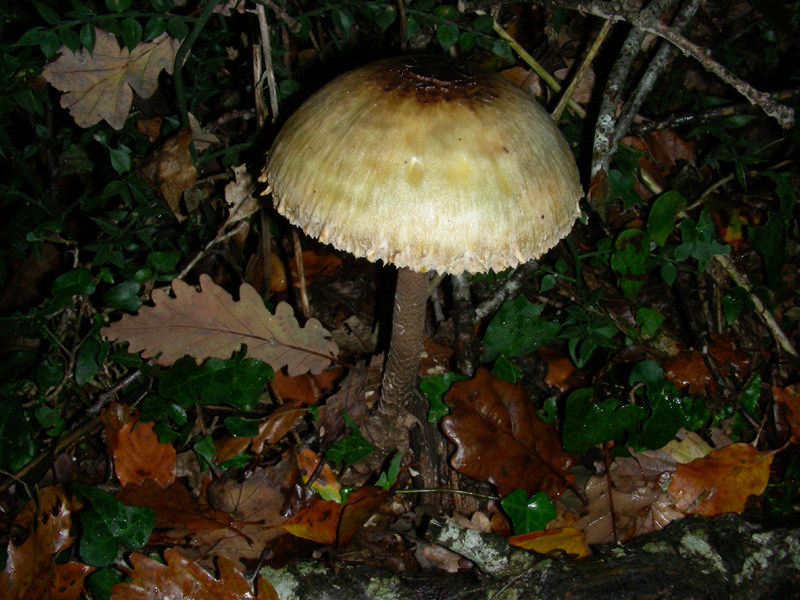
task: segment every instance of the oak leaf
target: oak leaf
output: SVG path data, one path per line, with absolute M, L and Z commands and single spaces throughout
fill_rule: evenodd
M 481 368 L 474 379 L 456 382 L 444 396 L 445 403 L 453 406 L 451 414 L 442 420 L 442 427 L 446 435 L 459 448 L 451 460 L 452 467 L 470 477 L 495 484 L 502 497 L 517 489 L 522 489 L 529 495 L 539 491 L 555 493 L 563 489 L 571 477 L 568 472 L 573 461 L 572 457 L 563 451 L 557 432 L 538 417 L 535 407 L 528 399 L 522 386 L 509 384 Z
M 158 356 L 158 363 L 163 366 L 171 365 L 186 354 L 199 361 L 206 358 L 227 359 L 245 343 L 248 349 L 248 356 L 269 363 L 275 371 L 286 365 L 289 375 L 298 375 L 306 372 L 319 373 L 328 365 L 339 349 L 316 319 L 309 319 L 304 327 L 300 327 L 290 306 L 285 303 L 277 304 L 274 316 L 265 308 L 261 298 L 252 286 L 244 283 L 240 288 L 238 302 L 206 275 L 200 275 L 201 292 L 177 278 L 172 281 L 173 298 L 162 288 L 152 292 L 153 307 L 144 307 L 134 316 L 126 315 L 120 320 L 100 330 L 110 341 L 128 341 L 130 353 L 141 353 L 144 358 Z
M 219 579 L 216 579 L 196 563 L 183 557 L 175 548 L 168 548 L 164 553 L 166 565 L 137 553 L 133 553 L 129 559 L 134 568 L 122 567 L 132 581 L 112 586 L 111 600 L 149 600 L 155 598 L 166 600 L 271 600 L 276 599 L 277 595 L 272 585 L 261 577 L 257 581 L 257 589 L 254 594 L 245 576 L 237 570 L 232 562 L 224 558 L 218 558 Z
M 61 99 L 61 106 L 68 109 L 79 127 L 87 128 L 105 119 L 113 129 L 122 129 L 130 109 L 134 93 L 143 98 L 148 98 L 156 91 L 161 70 L 171 73 L 180 42 L 166 33 L 149 42 L 140 43 L 130 51 L 121 47 L 115 36 L 95 27 L 95 45 L 91 52 L 83 48 L 74 52 L 62 45 L 60 49 L 61 57 L 43 68 L 43 76 L 52 86 L 65 93 Z
M 674 501 L 675 506 L 684 513 L 711 516 L 730 512 L 739 513 L 743 512 L 747 498 L 751 495 L 760 495 L 764 490 L 768 482 L 770 469 L 775 451 L 759 452 L 749 444 L 737 443 L 714 451 L 709 455 L 686 464 L 679 464 L 671 481 L 668 490 Z
M 194 187 L 197 179 L 197 170 L 193 163 L 189 147 L 193 134 L 190 129 L 182 129 L 170 138 L 159 148 L 138 165 L 137 172 L 150 186 L 161 193 L 179 223 L 187 218 L 181 213 L 180 201 L 184 192 Z
M 73 512 L 82 506 L 66 494 L 61 486 L 52 486 L 42 489 L 37 500 L 30 500 L 14 521 L 16 526 L 30 531 L 23 544 L 17 545 L 9 541 L 5 568 L 0 574 L 0 589 L 8 600 L 64 598 L 77 598 L 83 588 L 83 578 L 95 569 L 80 563 L 67 563 L 56 565 L 55 555 L 68 548 L 74 539 L 70 532 Z

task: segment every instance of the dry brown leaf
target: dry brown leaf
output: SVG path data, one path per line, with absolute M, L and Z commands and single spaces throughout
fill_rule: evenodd
M 775 451 L 759 452 L 749 444 L 737 443 L 715 451 L 703 458 L 697 459 L 685 465 L 678 465 L 668 489 L 675 506 L 684 513 L 711 516 L 730 512 L 741 513 L 749 496 L 762 494 L 769 480 L 769 472 Z
M 43 76 L 49 83 L 62 92 L 61 106 L 68 109 L 79 127 L 87 128 L 105 119 L 113 129 L 122 129 L 130 109 L 134 91 L 142 98 L 148 98 L 156 91 L 161 70 L 172 73 L 173 65 L 180 42 L 165 33 L 150 42 L 139 43 L 132 51 L 122 48 L 114 35 L 95 27 L 95 44 L 92 52 L 82 48 L 75 52 L 62 45 L 59 49 L 61 56 L 43 69 Z
M 192 161 L 189 146 L 192 140 L 192 132 L 188 129 L 182 129 L 167 140 L 164 144 L 137 167 L 137 171 L 144 180 L 152 187 L 160 192 L 178 221 L 186 219 L 180 210 L 180 201 L 184 192 L 194 187 L 197 177 L 197 171 Z
M 232 167 L 235 180 L 227 184 L 224 190 L 225 200 L 229 207 L 228 225 L 250 217 L 260 208 L 259 200 L 252 195 L 256 188 L 255 182 L 252 176 L 247 170 L 246 164 Z
M 71 513 L 81 508 L 81 504 L 68 496 L 61 486 L 53 486 L 42 489 L 37 502 L 31 499 L 14 521 L 16 525 L 30 530 L 24 542 L 18 546 L 9 541 L 7 548 L 7 557 L 4 571 L 0 573 L 0 589 L 7 600 L 50 600 L 75 598 L 82 588 L 84 577 L 95 569 L 79 563 L 67 563 L 56 566 L 55 555 L 70 546 L 74 539 L 70 532 L 72 522 Z
M 155 598 L 163 600 L 273 600 L 277 595 L 272 585 L 262 578 L 257 579 L 257 592 L 253 593 L 245 576 L 237 570 L 232 562 L 224 558 L 218 558 L 219 580 L 213 577 L 196 563 L 183 557 L 175 548 L 168 548 L 164 553 L 166 565 L 134 552 L 129 559 L 134 568 L 122 567 L 132 581 L 113 586 L 111 596 L 112 600 L 151 600 Z
M 578 558 L 582 558 L 591 554 L 587 545 L 587 537 L 586 532 L 566 527 L 555 530 L 549 530 L 532 532 L 508 538 L 508 542 L 512 545 L 542 554 L 547 554 L 560 551 L 569 555 L 574 555 Z
M 285 303 L 278 304 L 273 316 L 264 306 L 263 301 L 252 286 L 244 283 L 240 288 L 238 303 L 223 288 L 217 285 L 206 275 L 200 275 L 200 291 L 178 279 L 172 281 L 173 298 L 162 288 L 152 292 L 153 307 L 144 307 L 134 316 L 126 315 L 120 320 L 100 330 L 111 341 L 129 341 L 129 353 L 140 353 L 146 358 L 160 355 L 157 362 L 163 366 L 171 365 L 185 354 L 199 360 L 212 357 L 226 359 L 246 344 L 248 358 L 257 358 L 271 365 L 276 371 L 286 365 L 289 375 L 298 375 L 307 372 L 318 373 L 328 366 L 338 351 L 337 345 L 328 338 L 329 334 L 316 319 L 309 319 L 304 327 L 300 327 L 290 306 Z
M 568 472 L 573 459 L 563 451 L 557 432 L 541 420 L 521 385 L 512 385 L 496 377 L 481 367 L 474 379 L 456 382 L 444 396 L 444 401 L 453 407 L 451 414 L 442 420 L 442 427 L 446 435 L 459 449 L 451 459 L 452 467 L 464 474 L 479 480 L 494 483 L 502 497 L 519 487 L 529 494 L 540 491 L 555 493 L 563 489 L 570 478 Z
M 316 278 L 323 275 L 331 275 L 341 268 L 342 262 L 340 258 L 334 254 L 321 254 L 313 250 L 307 250 L 302 253 L 304 274 L 306 285 L 309 285 Z M 296 287 L 299 286 L 299 277 L 296 256 L 289 261 L 289 269 L 292 275 L 292 285 Z

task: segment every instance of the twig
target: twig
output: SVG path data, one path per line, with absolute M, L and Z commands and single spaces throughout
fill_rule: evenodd
M 256 8 L 261 38 L 261 45 L 264 58 L 264 73 L 266 77 L 270 100 L 271 113 L 271 121 L 273 124 L 277 121 L 279 106 L 278 108 L 276 82 L 273 64 L 271 41 L 271 36 L 265 8 L 263 4 L 259 3 Z M 260 85 L 260 80 L 256 85 Z
M 610 3 L 593 0 L 587 3 L 580 0 L 549 0 L 555 5 L 611 20 L 628 22 L 640 31 L 650 33 L 667 40 L 679 49 L 683 54 L 696 60 L 706 69 L 733 87 L 753 104 L 760 106 L 765 113 L 776 119 L 783 128 L 790 129 L 794 122 L 794 110 L 787 106 L 776 103 L 765 93 L 757 90 L 710 57 L 707 50 L 685 38 L 681 33 L 659 21 L 657 16 L 645 9 L 641 11 L 626 8 L 620 3 Z
M 463 273 L 451 276 L 451 281 L 453 293 L 454 317 L 456 337 L 455 342 L 456 365 L 459 372 L 469 377 L 473 377 L 475 372 L 475 361 L 474 310 L 471 298 L 469 276 Z
M 484 318 L 498 309 L 506 299 L 517 293 L 525 279 L 538 265 L 538 261 L 532 260 L 518 267 L 508 278 L 491 296 L 476 307 L 474 319 L 478 321 Z
M 636 88 L 624 106 L 615 128 L 613 142 L 613 147 L 617 147 L 621 139 L 627 135 L 629 131 L 634 118 L 660 76 L 672 62 L 676 54 L 675 47 L 663 40 L 661 45 L 642 76 Z M 673 27 L 681 32 L 693 18 L 699 5 L 700 0 L 688 0 L 680 10 L 673 23 Z
M 736 103 L 704 110 L 674 114 L 661 119 L 653 119 L 633 125 L 632 130 L 636 135 L 643 135 L 651 131 L 689 125 L 706 120 L 719 119 L 736 115 L 758 113 L 762 109 L 756 105 L 741 103 Z M 772 101 L 783 102 L 800 96 L 800 90 L 795 89 L 782 91 L 771 94 Z
M 226 233 L 225 230 L 228 223 L 227 221 L 220 229 L 214 239 L 207 243 L 205 247 L 190 261 L 177 277 L 179 279 L 184 279 L 195 265 L 208 253 L 213 246 L 237 234 L 245 227 L 250 224 L 246 221 L 239 221 L 236 227 Z
M 777 344 L 785 351 L 792 356 L 800 358 L 800 355 L 788 339 L 772 315 L 766 308 L 758 296 L 752 292 L 752 287 L 747 280 L 736 268 L 733 262 L 728 255 L 724 255 L 718 254 L 713 257 L 737 285 L 746 291 L 754 306 L 756 313 L 760 316 L 771 333 Z
M 536 60 L 500 25 L 495 20 L 494 25 L 494 31 L 504 40 L 509 43 L 510 46 L 522 59 L 553 91 L 557 93 L 561 92 L 561 86 Z M 567 105 L 582 119 L 586 117 L 586 111 L 574 101 L 570 99 Z M 476 14 L 485 15 L 485 11 L 477 10 Z
M 302 248 L 299 235 L 296 228 L 292 228 L 293 243 L 294 247 L 295 262 L 298 278 L 298 286 L 300 298 L 300 302 L 303 314 L 306 320 L 311 317 L 311 312 L 306 283 Z
M 567 103 L 571 100 L 575 90 L 581 81 L 613 26 L 613 22 L 609 21 L 605 21 L 584 59 L 567 88 L 562 95 L 557 105 L 551 114 L 554 121 L 558 121 Z

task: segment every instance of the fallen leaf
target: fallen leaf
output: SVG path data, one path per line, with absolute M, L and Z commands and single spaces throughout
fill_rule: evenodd
M 578 558 L 582 558 L 591 554 L 587 545 L 587 537 L 585 532 L 572 528 L 563 528 L 555 530 L 536 531 L 508 538 L 509 543 L 518 547 L 534 551 L 541 554 L 547 554 L 560 551 L 569 555 L 573 555 Z
M 776 451 L 760 452 L 748 444 L 738 443 L 716 450 L 706 457 L 697 459 L 687 464 L 678 465 L 668 489 L 676 507 L 684 513 L 711 516 L 730 512 L 741 513 L 749 496 L 762 494 L 768 482 L 770 467 Z
M 792 442 L 797 443 L 800 439 L 800 386 L 794 385 L 781 388 L 777 387 L 772 387 L 772 389 L 775 400 L 783 406 L 786 419 L 789 424 L 792 434 Z
M 81 591 L 84 577 L 95 569 L 79 563 L 65 563 L 57 566 L 55 559 L 56 554 L 70 547 L 74 539 L 71 533 L 72 521 L 72 512 L 81 508 L 81 503 L 69 497 L 61 486 L 52 486 L 42 489 L 37 500 L 30 500 L 14 520 L 15 525 L 29 531 L 23 543 L 18 546 L 8 542 L 5 569 L 0 574 L 0 588 L 8 600 L 22 600 L 68 598 L 78 597 L 71 594 Z
M 219 580 L 213 577 L 196 563 L 185 558 L 175 548 L 167 548 L 164 553 L 165 564 L 134 552 L 130 557 L 130 562 L 133 568 L 121 567 L 132 581 L 113 586 L 111 596 L 112 600 L 150 600 L 156 598 L 166 600 L 182 600 L 188 598 L 192 600 L 274 600 L 277 595 L 272 585 L 262 578 L 257 579 L 257 590 L 254 594 L 245 576 L 237 570 L 232 562 L 224 558 L 218 558 Z
M 151 41 L 138 44 L 132 51 L 121 47 L 114 35 L 95 27 L 95 44 L 92 52 L 82 48 L 75 52 L 63 45 L 59 49 L 60 57 L 43 68 L 43 76 L 49 83 L 62 92 L 61 106 L 68 109 L 79 127 L 87 128 L 105 119 L 113 129 L 119 130 L 123 127 L 131 106 L 134 91 L 142 98 L 149 98 L 157 89 L 159 73 L 163 70 L 171 74 L 175 58 L 180 42 L 165 33 Z
M 161 193 L 170 209 L 178 221 L 184 221 L 187 217 L 180 211 L 180 200 L 185 191 L 194 187 L 197 177 L 197 171 L 192 161 L 189 145 L 192 140 L 192 132 L 188 129 L 182 129 L 164 143 L 162 147 L 153 153 L 137 167 L 137 172 L 150 186 Z
M 317 473 L 317 475 L 311 486 L 313 490 L 319 494 L 325 500 L 330 500 L 341 504 L 341 496 L 340 494 L 341 486 L 328 463 L 324 464 L 318 472 L 317 470 L 320 460 L 319 456 L 309 448 L 303 448 L 297 454 L 297 458 L 298 466 L 303 482 L 307 484 L 312 474 Z
M 311 503 L 283 524 L 282 528 L 295 536 L 329 545 L 346 546 L 357 532 L 383 503 L 389 495 L 389 491 L 373 486 L 364 486 L 351 493 L 344 504 L 314 498 Z
M 276 444 L 293 427 L 297 420 L 306 415 L 307 409 L 300 407 L 300 402 L 287 402 L 277 409 L 268 417 L 259 424 L 258 435 L 252 438 L 230 436 L 214 443 L 217 450 L 217 462 L 222 463 L 250 447 L 253 453 L 260 454 L 266 444 Z
M 517 488 L 523 489 L 528 495 L 541 490 L 552 496 L 562 490 L 570 480 L 569 469 L 573 461 L 572 457 L 563 451 L 557 432 L 539 418 L 533 405 L 528 399 L 522 386 L 506 383 L 481 367 L 474 379 L 456 382 L 444 396 L 445 403 L 453 406 L 451 414 L 442 420 L 442 427 L 446 435 L 459 448 L 451 460 L 452 467 L 470 477 L 495 484 L 501 496 L 505 496 Z
M 112 450 L 115 472 L 120 483 L 124 486 L 130 484 L 140 484 L 145 481 L 150 480 L 159 484 L 162 488 L 168 486 L 174 482 L 176 473 L 176 451 L 170 443 L 159 443 L 157 435 L 153 432 L 154 422 L 144 423 L 135 420 L 131 420 L 123 426 L 118 435 L 116 445 Z
M 253 287 L 243 283 L 239 290 L 240 300 L 236 303 L 229 294 L 206 275 L 200 275 L 201 292 L 177 278 L 172 281 L 173 299 L 163 288 L 152 291 L 153 307 L 144 307 L 134 316 L 126 315 L 120 320 L 100 330 L 110 341 L 128 341 L 130 353 L 141 353 L 144 358 L 158 356 L 158 364 L 167 367 L 186 354 L 199 361 L 211 357 L 227 359 L 245 343 L 248 348 L 248 357 L 259 359 L 271 365 L 276 371 L 286 365 L 290 376 L 307 372 L 318 373 L 328 366 L 338 350 L 317 319 L 309 319 L 304 327 L 299 326 L 291 308 L 287 303 L 278 303 L 273 316 L 264 306 L 263 301 Z
M 714 395 L 717 390 L 717 385 L 712 376 L 701 353 L 696 350 L 687 350 L 666 359 L 663 366 L 664 376 L 674 384 L 677 390 L 685 389 L 691 395 L 703 394 Z M 712 333 L 710 337 L 709 352 L 717 364 L 721 375 L 724 377 L 731 373 L 739 377 L 748 371 L 751 357 L 744 351 L 735 347 L 731 339 L 721 335 Z
M 250 217 L 260 208 L 259 200 L 253 196 L 256 186 L 254 179 L 248 171 L 246 164 L 231 167 L 235 179 L 227 184 L 224 190 L 225 200 L 229 207 L 229 215 L 227 223 L 231 224 Z
M 305 282 L 307 286 L 316 278 L 322 275 L 332 275 L 342 266 L 342 262 L 340 258 L 334 254 L 321 254 L 313 250 L 307 250 L 302 253 Z M 296 258 L 294 256 L 290 261 L 289 266 L 292 277 L 292 285 L 296 287 L 299 286 L 299 277 Z

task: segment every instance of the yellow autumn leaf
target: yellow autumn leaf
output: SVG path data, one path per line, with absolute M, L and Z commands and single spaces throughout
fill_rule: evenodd
M 100 29 L 95 29 L 96 41 L 92 52 L 82 48 L 75 52 L 62 45 L 59 49 L 61 56 L 43 69 L 43 75 L 48 82 L 63 93 L 60 105 L 69 110 L 79 127 L 88 128 L 104 119 L 116 130 L 122 129 L 130 109 L 134 91 L 142 98 L 149 98 L 157 90 L 159 72 L 163 69 L 170 74 L 180 42 L 166 33 L 151 41 L 138 44 L 133 50 L 121 47 L 115 36 Z
M 507 538 L 509 543 L 520 548 L 531 550 L 541 554 L 546 554 L 559 549 L 569 555 L 574 555 L 578 558 L 582 558 L 590 554 L 586 541 L 586 532 L 568 527 L 558 529 L 532 532 Z
M 760 495 L 768 483 L 770 468 L 775 451 L 759 452 L 749 444 L 736 443 L 715 451 L 705 457 L 696 459 L 686 464 L 679 464 L 669 485 L 668 492 L 677 508 L 686 514 L 697 514 L 709 516 L 732 512 L 737 513 L 743 512 L 747 498 L 751 495 Z

